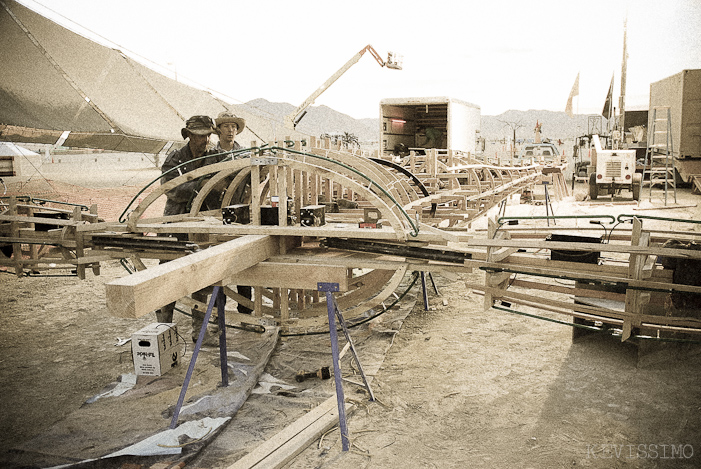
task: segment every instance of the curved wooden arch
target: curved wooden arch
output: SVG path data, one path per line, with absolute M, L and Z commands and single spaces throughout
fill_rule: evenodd
M 336 303 L 346 319 L 354 318 L 359 316 L 383 303 L 396 291 L 407 272 L 407 267 L 403 266 L 395 271 L 375 269 L 359 277 L 354 278 L 352 282 L 359 285 L 355 288 L 342 294 L 335 294 Z M 323 324 L 329 324 L 323 313 L 327 312 L 325 299 L 321 299 L 318 303 L 313 304 L 298 313 L 303 325 L 307 326 L 314 323 Z
M 360 181 L 361 186 L 367 184 L 369 188 L 381 186 L 395 201 L 386 200 L 391 209 L 399 219 L 403 218 L 404 216 L 400 209 L 403 204 L 399 201 L 408 200 L 408 196 L 403 197 L 401 192 L 398 191 L 397 178 L 388 170 L 366 158 L 356 155 L 336 151 L 321 149 L 314 149 L 311 154 L 325 158 L 328 160 L 320 159 L 315 160 L 315 164 L 345 175 L 351 179 L 355 180 L 359 177 L 353 170 L 358 171 L 370 179 L 371 183 L 365 180 Z M 387 197 L 380 191 L 372 191 L 377 195 L 387 199 Z M 351 170 L 342 165 L 345 165 L 353 169 Z M 312 155 L 308 158 L 314 158 Z
M 127 226 L 130 231 L 137 231 L 137 224 L 139 220 L 148 207 L 160 197 L 180 184 L 191 181 L 203 176 L 229 168 L 242 168 L 251 163 L 246 160 L 234 160 L 236 161 L 222 162 L 205 166 L 194 170 L 177 177 L 161 185 L 142 200 L 140 204 L 129 214 L 127 221 Z
M 191 213 L 195 216 L 204 199 L 218 183 L 235 172 L 250 166 L 250 160 L 243 159 L 218 163 L 202 167 L 172 179 L 149 194 L 129 215 L 127 225 L 130 231 L 137 231 L 138 221 L 149 206 L 156 200 L 170 190 L 185 182 L 191 181 L 203 176 L 216 173 L 203 187 L 195 199 Z M 380 191 L 376 192 L 354 180 L 344 175 L 330 169 L 310 163 L 278 156 L 279 164 L 303 171 L 319 174 L 321 176 L 345 187 L 350 187 L 367 202 L 377 209 L 393 228 L 399 241 L 406 239 L 406 235 L 402 213 L 386 195 Z

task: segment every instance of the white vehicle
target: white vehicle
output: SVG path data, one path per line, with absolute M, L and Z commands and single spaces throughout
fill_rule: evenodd
M 560 154 L 555 144 L 547 142 L 545 143 L 531 143 L 524 145 L 516 159 L 514 164 L 518 166 L 522 165 L 539 164 L 549 164 L 554 162 L 560 155 Z
M 600 141 L 598 134 L 593 136 L 594 148 L 592 155 L 592 167 L 596 170 L 590 174 L 589 185 L 590 200 L 595 200 L 601 195 L 609 195 L 613 197 L 616 193 L 625 188 L 631 191 L 634 200 L 639 201 L 642 182 L 642 174 L 636 172 L 636 150 L 603 150 Z

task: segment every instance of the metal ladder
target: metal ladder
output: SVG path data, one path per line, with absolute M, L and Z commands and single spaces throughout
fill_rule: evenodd
M 673 148 L 671 125 L 671 110 L 669 106 L 661 106 L 652 108 L 653 115 L 650 128 L 648 134 L 648 141 L 643 179 L 647 176 L 649 180 L 649 200 L 652 200 L 653 187 L 657 184 L 664 184 L 664 189 L 657 190 L 654 192 L 664 192 L 664 202 L 666 207 L 670 188 L 673 192 L 674 199 L 674 203 L 677 204 L 676 191 L 676 183 L 674 163 Z

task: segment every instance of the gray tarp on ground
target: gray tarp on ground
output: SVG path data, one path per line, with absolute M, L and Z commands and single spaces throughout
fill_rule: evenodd
M 214 117 L 226 109 L 246 119 L 247 128 L 238 139 L 244 147 L 253 140 L 272 141 L 275 124 L 222 101 L 208 92 L 191 87 L 168 78 L 140 64 L 116 49 L 105 47 L 70 31 L 12 0 L 0 0 L 0 28 L 3 43 L 0 52 L 0 138 L 7 141 L 55 144 L 66 130 L 71 132 L 63 145 L 71 147 L 98 148 L 107 150 L 157 153 L 172 141 L 177 147 L 183 143 L 180 132 L 186 118 L 202 113 Z

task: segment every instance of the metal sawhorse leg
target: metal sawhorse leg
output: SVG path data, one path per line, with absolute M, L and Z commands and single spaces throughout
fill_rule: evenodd
M 172 429 L 176 428 L 180 412 L 183 404 L 187 389 L 193 373 L 196 362 L 215 303 L 218 309 L 218 323 L 220 332 L 219 341 L 220 358 L 222 379 L 222 387 L 228 387 L 228 366 L 226 348 L 226 331 L 225 312 L 226 296 L 220 286 L 215 286 L 206 312 L 201 327 L 189 365 L 186 375 L 171 421 L 169 428 Z
M 342 451 L 348 451 L 350 447 L 349 441 L 345 408 L 345 402 L 340 365 L 340 357 L 338 343 L 338 336 L 336 326 L 336 318 L 341 326 L 357 364 L 365 386 L 370 396 L 371 401 L 375 400 L 374 395 L 370 387 L 342 315 L 335 301 L 333 292 L 339 292 L 339 284 L 335 283 L 324 283 L 320 282 L 317 287 L 318 291 L 325 292 L 326 297 L 332 353 L 334 373 L 339 419 L 339 426 L 341 434 L 342 446 Z

